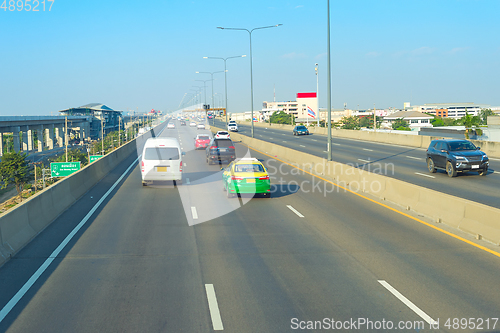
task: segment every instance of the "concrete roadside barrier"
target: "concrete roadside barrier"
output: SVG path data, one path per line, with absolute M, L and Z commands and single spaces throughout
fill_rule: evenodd
M 96 184 L 106 175 L 117 166 L 131 154 L 137 152 L 135 139 L 117 149 L 62 180 L 31 197 L 15 207 L 0 215 L 0 266 L 7 261 L 28 243 L 38 234 Z
M 352 130 L 332 128 L 332 137 L 345 138 L 366 141 L 401 145 L 410 147 L 423 148 L 427 148 L 432 140 L 437 139 L 442 139 L 442 136 L 433 136 L 415 135 L 396 133 L 378 132 L 359 130 Z M 470 140 L 490 157 L 495 157 L 500 158 L 500 142 L 490 141 Z M 254 123 L 255 127 L 276 128 L 287 131 L 291 134 L 294 126 L 293 125 L 273 124 L 270 127 L 268 123 Z M 310 133 L 323 135 L 327 135 L 327 128 L 312 126 L 308 128 Z M 249 121 L 240 123 L 250 125 Z
M 285 161 L 303 170 L 327 179 L 344 188 L 357 193 L 366 193 L 374 196 L 379 199 L 393 203 L 399 206 L 404 210 L 410 210 L 427 217 L 437 222 L 441 222 L 491 242 L 500 245 L 500 209 L 478 203 L 412 184 L 376 173 L 333 161 L 328 162 L 326 159 L 239 134 L 232 133 L 231 137 L 234 141 L 242 143 L 256 150 L 266 153 L 272 157 Z

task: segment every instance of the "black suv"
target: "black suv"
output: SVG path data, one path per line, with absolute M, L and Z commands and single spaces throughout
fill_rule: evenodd
M 206 149 L 206 160 L 209 165 L 218 162 L 219 164 L 223 161 L 232 162 L 235 158 L 235 148 L 232 140 L 225 138 L 224 139 L 220 138 L 213 138 L 209 144 Z
M 464 140 L 441 139 L 439 140 L 432 140 L 427 150 L 427 163 L 428 169 L 431 173 L 435 173 L 437 168 L 444 169 L 449 177 L 455 177 L 459 171 L 460 172 L 477 171 L 482 177 L 487 174 L 489 164 L 487 155 L 483 152 L 470 141 Z

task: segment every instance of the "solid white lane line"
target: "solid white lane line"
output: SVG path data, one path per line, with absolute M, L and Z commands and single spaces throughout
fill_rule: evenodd
M 0 312 L 0 323 L 7 316 L 12 309 L 50 265 L 54 259 L 56 259 L 59 254 L 79 230 L 83 227 L 93 214 L 132 168 L 136 166 L 138 161 L 142 155 L 139 155 L 138 157 L 115 182 L 110 188 L 93 207 L 81 221 L 60 244 L 45 261 L 40 267 L 21 288 L 4 307 Z
M 383 286 L 395 296 L 412 310 L 429 324 L 430 324 L 436 321 L 433 319 L 428 315 L 409 300 L 403 295 L 400 293 L 388 283 L 384 280 L 378 280 L 379 283 Z
M 358 160 L 363 162 L 366 163 L 371 163 L 371 161 L 362 159 L 358 159 Z
M 341 144 L 336 143 L 332 143 L 332 145 L 340 146 Z
M 307 146 L 301 145 L 298 146 L 302 147 L 306 147 Z
M 374 150 L 370 149 L 364 148 L 362 149 L 366 151 L 371 151 L 371 152 Z
M 213 329 L 216 330 L 223 330 L 223 324 L 221 318 L 217 300 L 213 284 L 205 284 L 206 292 L 212 321 Z
M 287 205 L 287 209 L 288 208 L 292 211 L 298 216 L 302 218 L 304 217 L 303 215 L 290 205 Z
M 194 207 L 191 207 L 191 211 L 192 213 L 193 219 L 198 219 L 198 215 L 197 212 L 196 207 L 192 206 Z
M 408 158 L 418 160 L 422 160 L 422 158 L 410 156 L 405 156 Z
M 417 172 L 415 172 L 415 174 L 431 178 L 436 178 L 434 176 L 421 173 Z

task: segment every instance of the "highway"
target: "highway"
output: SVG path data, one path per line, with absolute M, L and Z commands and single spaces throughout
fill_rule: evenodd
M 293 167 L 237 144 L 237 155 L 257 157 L 267 165 L 279 166 L 271 176 L 273 185 L 272 198 L 250 197 L 227 199 L 222 188 L 220 166 L 206 164 L 203 150 L 194 151 L 194 136 L 201 131 L 177 123 L 177 129 L 163 130 L 159 136 L 178 136 L 186 153 L 183 160 L 184 182 L 179 187 L 169 183 L 142 187 L 138 155 L 134 153 L 100 182 L 0 269 L 0 332 L 7 332 L 277 332 L 305 332 L 318 331 L 333 320 L 345 326 L 339 331 L 388 332 L 390 324 L 395 330 L 411 332 L 491 332 L 500 330 L 498 288 L 500 272 L 500 253 L 491 254 L 473 245 L 479 243 L 468 236 L 460 233 L 470 244 L 427 226 L 421 217 L 410 218 L 381 204 L 352 193 L 346 193 L 308 174 L 292 174 Z M 499 176 L 449 178 L 443 175 L 435 175 L 447 181 L 492 182 Z M 288 139 L 309 144 L 320 136 L 293 138 Z M 467 318 L 467 328 L 458 330 L 454 327 L 461 318 Z M 398 154 L 421 156 L 421 149 Z M 412 162 L 397 174 L 409 173 Z M 66 237 L 80 224 L 72 239 Z M 498 247 L 479 242 L 498 252 Z M 144 141 L 138 138 L 138 152 Z M 376 151 L 363 157 L 377 157 Z
M 378 173 L 420 186 L 494 207 L 500 209 L 500 158 L 490 158 L 490 165 L 488 175 L 480 177 L 477 172 L 461 174 L 454 178 L 449 178 L 443 169 L 434 174 L 428 172 L 426 162 L 426 149 L 333 137 L 332 142 L 332 156 L 334 161 L 361 168 L 365 170 Z M 254 127 L 254 134 L 255 138 L 317 156 L 326 157 L 327 139 L 325 135 L 313 135 L 293 136 L 292 132 L 271 127 Z M 251 136 L 251 125 L 239 124 L 239 133 L 244 135 Z M 221 128 L 226 128 L 225 123 L 216 119 L 215 125 Z

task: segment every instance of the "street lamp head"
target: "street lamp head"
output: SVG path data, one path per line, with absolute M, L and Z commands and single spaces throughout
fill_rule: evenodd
M 277 24 L 276 27 L 284 25 L 282 24 Z
M 217 29 L 224 29 L 224 27 L 217 27 Z
M 208 59 L 208 57 L 204 56 L 203 59 Z
M 246 57 L 246 55 L 242 55 L 241 57 Z

